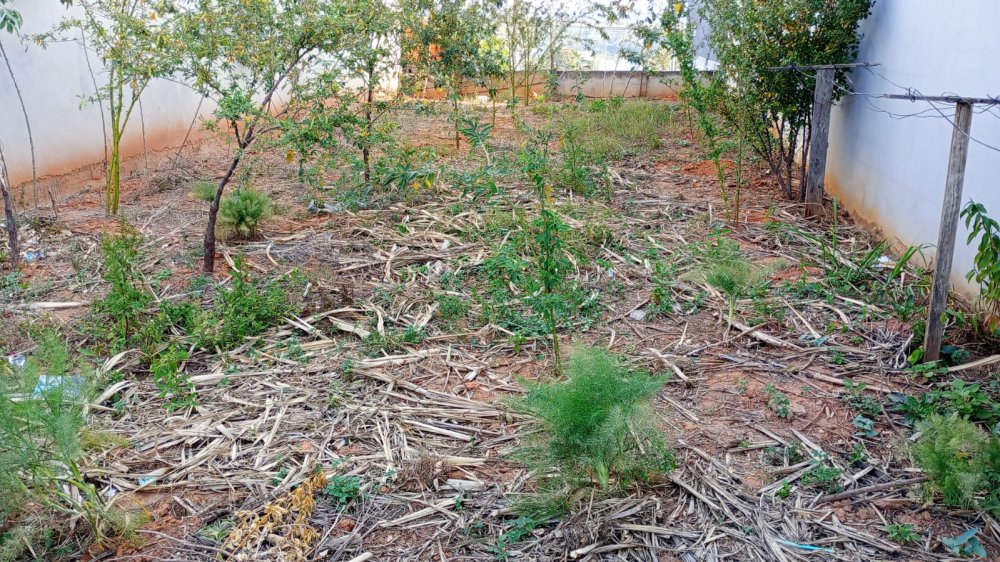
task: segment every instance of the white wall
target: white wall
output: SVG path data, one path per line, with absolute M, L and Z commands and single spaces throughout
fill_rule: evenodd
M 852 96 L 844 98 L 833 110 L 826 182 L 831 192 L 856 215 L 882 229 L 888 238 L 902 244 L 936 244 L 940 219 L 952 126 L 926 103 Z M 995 28 L 1000 20 L 1000 3 L 996 0 L 964 0 L 952 4 L 931 0 L 877 0 L 871 17 L 862 26 L 864 34 L 858 61 L 881 64 L 871 70 L 859 69 L 851 74 L 855 91 L 869 93 L 902 93 L 894 84 L 914 88 L 925 95 L 957 94 L 970 97 L 1000 96 L 1000 35 Z M 971 198 L 984 204 L 995 219 L 1000 216 L 1000 153 L 971 142 L 962 205 Z M 953 287 L 971 297 L 979 290 L 963 277 L 971 269 L 976 248 L 965 244 L 968 234 L 963 224 L 959 229 L 952 276 Z M 1000 107 L 991 112 L 973 115 L 971 137 L 1000 148 Z M 912 114 L 926 110 L 921 116 L 895 118 L 882 112 Z M 948 104 L 937 104 L 950 120 L 955 108 Z M 927 256 L 933 256 L 934 248 L 927 249 Z
M 63 194 L 79 190 L 83 183 L 94 185 L 102 182 L 101 164 L 105 154 L 100 107 L 83 100 L 94 93 L 94 81 L 88 67 L 83 48 L 76 42 L 53 43 L 43 48 L 0 30 L 0 38 L 24 97 L 32 129 L 39 175 L 45 177 Z M 123 139 L 124 157 L 142 153 L 142 121 L 145 123 L 147 147 L 152 151 L 169 146 L 178 146 L 185 136 L 201 97 L 185 86 L 164 80 L 157 80 L 142 95 L 142 119 L 136 109 Z M 12 181 L 16 185 L 31 181 L 31 160 L 27 133 L 20 104 L 6 67 L 0 64 L 0 136 Z M 12 6 L 22 14 L 24 22 L 20 35 L 29 35 L 47 31 L 69 12 L 57 0 L 15 0 Z M 105 77 L 99 62 L 91 52 L 90 59 L 98 84 L 103 84 Z M 72 176 L 55 181 L 50 177 L 76 171 Z M 207 101 L 202 108 L 202 114 L 210 107 Z M 196 123 L 193 135 L 200 130 Z

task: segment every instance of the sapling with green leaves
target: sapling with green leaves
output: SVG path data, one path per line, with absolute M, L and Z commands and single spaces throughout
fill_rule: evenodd
M 970 201 L 960 213 L 965 220 L 966 226 L 970 231 L 967 243 L 972 244 L 979 236 L 979 241 L 973 267 L 966 275 L 967 280 L 975 280 L 980 286 L 980 298 L 989 313 L 988 327 L 995 330 L 1000 320 L 1000 225 L 988 215 L 986 207 L 982 204 Z
M 401 12 L 407 15 L 406 32 L 403 36 L 402 49 L 407 55 L 405 63 L 433 79 L 436 85 L 444 87 L 451 106 L 449 121 L 453 124 L 455 148 L 460 148 L 460 131 L 462 86 L 467 80 L 484 82 L 486 77 L 497 75 L 502 65 L 501 53 L 491 41 L 495 34 L 495 4 L 484 0 L 401 0 Z
M 547 179 L 548 169 L 547 137 L 542 136 L 521 153 L 522 169 L 528 176 L 534 188 L 539 208 L 538 218 L 533 223 L 535 250 L 535 259 L 541 294 L 539 299 L 551 338 L 555 355 L 555 371 L 561 375 L 561 358 L 558 334 L 558 321 L 556 310 L 561 290 L 565 283 L 565 279 L 572 266 L 564 253 L 563 234 L 568 228 L 553 207 L 552 188 Z
M 335 63 L 345 29 L 343 4 L 309 0 L 189 0 L 178 3 L 177 30 L 181 74 L 191 82 L 195 89 L 216 103 L 215 120 L 207 123 L 210 127 L 218 123 L 235 147 L 227 169 L 218 182 L 210 207 L 204 238 L 204 273 L 214 271 L 217 219 L 224 192 L 244 160 L 260 141 L 268 139 L 286 123 L 296 117 L 291 111 L 299 107 L 298 97 L 310 88 L 303 86 L 309 79 L 328 75 L 324 70 Z
M 721 195 L 728 219 L 732 222 L 737 222 L 739 214 L 739 193 L 740 183 L 738 180 L 735 192 L 731 193 L 728 184 L 728 167 L 723 157 L 733 146 L 723 135 L 713 111 L 718 105 L 724 85 L 713 75 L 707 76 L 698 70 L 695 63 L 696 51 L 694 40 L 695 28 L 687 5 L 681 1 L 667 8 L 661 16 L 662 33 L 656 36 L 673 54 L 677 61 L 683 85 L 680 95 L 690 109 L 694 110 L 702 144 L 715 169 Z
M 305 172 L 306 163 L 315 164 L 313 173 L 322 173 L 327 167 L 341 164 L 345 156 L 352 167 L 359 170 L 365 188 L 372 187 L 381 154 L 394 144 L 393 133 L 397 125 L 391 118 L 400 100 L 400 96 L 382 97 L 398 67 L 401 52 L 398 46 L 402 32 L 403 14 L 394 3 L 383 0 L 348 0 L 343 3 L 343 21 L 348 23 L 340 38 L 341 47 L 329 55 L 338 63 L 326 66 L 300 88 L 291 113 L 297 113 L 297 118 L 283 122 L 284 139 L 291 149 L 289 157 L 299 154 L 300 172 Z M 338 147 L 350 147 L 353 151 L 333 150 Z
M 83 45 L 94 52 L 103 65 L 107 81 L 88 101 L 107 105 L 110 130 L 110 153 L 108 157 L 105 193 L 106 212 L 115 216 L 118 212 L 120 199 L 122 142 L 127 127 L 144 91 L 153 80 L 170 75 L 177 67 L 178 38 L 171 29 L 174 10 L 172 5 L 158 0 L 78 0 L 73 4 L 79 8 L 59 23 L 53 31 L 36 37 L 38 42 L 44 44 L 54 39 L 77 39 L 77 33 L 84 38 Z

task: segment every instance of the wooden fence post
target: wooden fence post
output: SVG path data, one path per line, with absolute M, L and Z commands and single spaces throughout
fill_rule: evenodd
M 946 310 L 950 279 L 962 194 L 972 119 L 972 104 L 967 101 L 958 101 L 956 106 L 948 169 L 941 217 L 930 303 L 925 335 L 923 360 L 929 362 L 939 360 L 944 325 L 941 318 Z
M 805 217 L 811 217 L 824 214 L 823 202 L 826 161 L 829 141 L 829 131 L 835 73 L 836 68 L 817 68 L 815 78 L 816 80 L 812 113 L 812 131 L 809 152 L 807 183 L 805 187 Z

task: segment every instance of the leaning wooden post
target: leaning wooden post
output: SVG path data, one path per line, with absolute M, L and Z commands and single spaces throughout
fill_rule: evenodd
M 817 68 L 812 115 L 812 131 L 809 152 L 807 183 L 805 189 L 805 217 L 812 217 L 824 214 L 823 200 L 824 194 L 824 183 L 829 134 L 830 120 L 833 97 L 833 90 L 836 68 Z
M 942 317 L 946 310 L 950 279 L 962 194 L 970 135 L 972 114 L 972 103 L 959 100 L 956 105 L 954 124 L 935 262 L 935 267 L 925 336 L 923 361 L 931 362 L 939 360 L 941 343 L 944 328 Z

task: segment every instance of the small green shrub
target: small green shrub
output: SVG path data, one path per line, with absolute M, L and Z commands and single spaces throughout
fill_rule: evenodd
M 817 487 L 829 493 L 837 492 L 842 490 L 841 479 L 844 473 L 841 469 L 828 465 L 824 462 L 811 469 L 802 476 L 801 483 L 804 485 Z
M 182 363 L 188 359 L 188 353 L 174 344 L 153 359 L 149 368 L 155 384 L 159 390 L 159 396 L 165 399 L 164 408 L 168 411 L 172 411 L 189 408 L 197 405 L 197 397 L 189 375 L 180 369 Z
M 930 489 L 940 492 L 945 503 L 950 506 L 965 508 L 974 507 L 1000 513 L 1000 440 L 995 436 L 988 435 L 979 429 L 971 422 L 955 416 L 932 415 L 917 426 L 922 435 L 920 439 L 912 448 L 913 460 L 921 467 L 930 479 Z
M 298 312 L 297 304 L 285 295 L 292 292 L 300 280 L 294 276 L 283 281 L 271 281 L 254 278 L 247 269 L 242 258 L 236 258 L 231 284 L 228 289 L 220 288 L 216 295 L 213 308 L 200 312 L 193 320 L 193 335 L 197 346 L 206 349 L 228 350 L 242 343 L 245 338 L 257 335 L 267 329 L 281 323 L 285 317 Z
M 219 209 L 219 231 L 224 238 L 251 239 L 256 237 L 259 224 L 271 214 L 272 202 L 267 195 L 249 186 L 241 186 L 231 191 L 222 199 Z
M 517 456 L 541 473 L 548 473 L 553 466 L 559 468 L 558 483 L 574 485 L 595 478 L 603 490 L 609 487 L 612 477 L 622 484 L 637 480 L 643 481 L 673 469 L 674 455 L 666 448 L 650 414 L 650 400 L 663 386 L 665 379 L 628 371 L 604 351 L 596 348 L 580 348 L 571 353 L 566 370 L 569 379 L 564 382 L 530 383 L 525 397 L 512 403 L 516 408 L 533 416 L 538 420 L 540 435 L 534 443 L 520 447 Z
M 92 303 L 92 310 L 100 318 L 93 323 L 99 339 L 106 343 L 111 353 L 116 353 L 129 348 L 137 343 L 136 335 L 141 331 L 146 321 L 147 311 L 154 298 L 146 289 L 139 266 L 142 254 L 140 249 L 143 239 L 138 232 L 123 223 L 119 235 L 103 237 L 101 244 L 104 256 L 101 278 L 111 286 L 108 295 Z
M 715 260 L 709 263 L 704 271 L 705 281 L 711 286 L 722 293 L 726 298 L 728 305 L 728 319 L 731 324 L 734 318 L 736 302 L 748 294 L 759 276 L 753 266 L 740 255 Z
M 888 524 L 885 529 L 891 541 L 902 544 L 915 543 L 920 542 L 920 535 L 915 526 L 908 523 L 906 524 Z
M 334 475 L 329 481 L 323 492 L 332 502 L 335 508 L 339 510 L 344 509 L 348 504 L 361 498 L 361 482 L 359 476 Z
M 653 287 L 650 297 L 650 308 L 652 312 L 663 314 L 671 314 L 674 312 L 675 302 L 672 290 L 675 282 L 676 272 L 676 266 L 671 265 L 658 261 L 654 263 L 653 274 Z
M 774 384 L 769 383 L 763 388 L 768 407 L 777 414 L 780 418 L 788 418 L 791 416 L 790 407 L 790 401 L 787 395 L 779 391 Z

